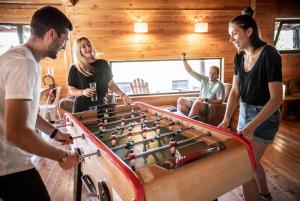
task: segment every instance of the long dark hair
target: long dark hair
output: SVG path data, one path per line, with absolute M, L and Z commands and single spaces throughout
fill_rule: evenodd
M 241 15 L 234 18 L 230 23 L 233 23 L 237 25 L 241 28 L 246 31 L 248 28 L 252 28 L 253 31 L 250 37 L 250 43 L 254 50 L 262 46 L 268 44 L 262 40 L 260 34 L 260 32 L 258 26 L 256 22 L 252 17 L 251 15 L 247 14 L 245 15 Z

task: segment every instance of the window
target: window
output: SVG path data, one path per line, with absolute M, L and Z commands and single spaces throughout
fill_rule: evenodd
M 187 73 L 181 60 L 148 60 L 144 61 L 111 61 L 112 72 L 114 76 L 114 80 L 122 90 L 131 93 L 130 84 L 134 79 L 138 78 L 142 79 L 146 82 L 148 82 L 150 94 L 169 93 L 174 93 L 192 91 L 199 91 L 199 82 L 197 80 Z M 209 67 L 214 65 L 220 67 L 220 73 L 219 77 L 222 77 L 222 58 L 201 58 L 199 59 L 191 59 L 187 61 L 193 69 L 197 72 L 204 74 L 208 76 L 209 72 Z
M 0 54 L 4 53 L 6 51 L 10 48 L 17 45 L 24 43 L 29 37 L 30 33 L 30 27 L 29 25 L 15 24 L 0 24 Z
M 300 52 L 300 18 L 296 18 L 290 19 L 286 18 L 286 19 L 281 18 L 277 18 L 276 17 L 275 22 L 275 23 L 274 46 L 282 53 L 287 53 Z

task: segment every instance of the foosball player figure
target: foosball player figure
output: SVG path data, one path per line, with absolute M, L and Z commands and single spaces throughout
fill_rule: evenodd
M 135 171 L 135 164 L 136 154 L 135 154 L 133 149 L 131 149 L 128 156 L 129 164 L 132 170 Z
M 104 118 L 108 118 L 109 117 L 109 113 L 107 112 L 104 113 Z
M 104 124 L 107 124 L 108 121 L 107 118 L 104 118 L 103 120 Z
M 121 127 L 123 128 L 125 125 L 125 118 L 123 118 L 125 117 L 121 118 Z
M 146 127 L 146 124 L 142 124 L 141 126 L 141 130 L 142 129 Z
M 127 137 L 128 141 L 131 141 L 132 140 L 132 136 L 133 134 L 132 130 L 130 130 L 128 129 L 127 133 Z
M 169 130 L 173 131 L 172 130 L 174 129 L 175 121 L 174 123 L 171 119 L 169 125 Z
M 177 128 L 175 134 L 176 135 L 180 134 L 182 132 L 182 128 Z
M 147 134 L 148 128 L 144 127 L 143 129 L 142 127 L 142 137 L 144 140 L 147 139 Z
M 143 113 L 142 111 L 141 116 L 140 122 L 143 123 L 145 118 L 144 111 Z
M 110 139 L 112 147 L 115 147 L 116 143 L 117 135 L 116 137 L 116 132 L 115 131 L 113 132 L 112 133 L 110 137 Z
M 148 123 L 148 119 L 146 118 L 145 117 L 143 123 L 146 124 Z
M 103 122 L 99 122 L 98 124 L 99 128 L 99 130 L 102 130 L 104 126 L 104 123 Z
M 154 127 L 156 128 L 156 133 L 155 137 L 159 137 L 160 133 L 160 124 L 158 124 Z
M 134 111 L 132 111 L 131 114 L 131 118 L 132 120 L 135 116 Z
M 170 149 L 171 157 L 174 157 L 175 156 L 176 148 L 176 140 L 175 142 L 174 138 L 170 138 L 170 141 L 168 145 Z

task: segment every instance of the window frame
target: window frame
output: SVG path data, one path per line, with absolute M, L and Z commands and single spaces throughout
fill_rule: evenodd
M 224 58 L 220 57 L 196 57 L 194 58 L 190 58 L 186 59 L 187 61 L 198 60 L 212 60 L 216 59 L 219 60 L 219 81 L 222 82 L 224 81 Z M 183 90 L 185 91 L 171 92 L 152 93 L 146 94 L 127 94 L 132 97 L 147 96 L 152 96 L 167 95 L 184 94 L 199 93 L 199 90 L 192 90 L 194 91 L 187 90 Z M 175 59 L 150 59 L 132 60 L 111 60 L 110 59 L 109 64 L 112 70 L 112 63 L 123 62 L 145 62 L 150 61 L 148 62 L 157 61 L 180 61 L 182 60 L 177 58 Z M 114 81 L 117 83 L 115 80 Z
M 273 43 L 274 47 L 282 54 L 299 53 L 300 53 L 300 49 L 298 50 L 280 50 L 276 48 L 276 45 L 279 39 L 279 35 L 282 29 L 283 24 L 289 24 L 300 23 L 300 18 L 275 18 L 274 22 L 274 26 L 276 22 L 279 22 L 279 26 L 276 34 L 274 38 Z
M 0 25 L 7 26 L 15 26 L 17 29 L 17 34 L 19 42 L 19 44 L 25 43 L 24 42 L 24 37 L 23 39 L 24 31 L 24 27 L 22 27 L 27 25 L 30 26 L 30 24 L 24 23 L 1 23 L 0 21 Z

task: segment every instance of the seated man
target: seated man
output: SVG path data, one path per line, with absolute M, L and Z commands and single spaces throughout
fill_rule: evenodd
M 208 103 L 217 104 L 222 104 L 224 97 L 224 85 L 218 80 L 219 74 L 219 68 L 215 66 L 211 66 L 208 77 L 202 74 L 193 71 L 191 67 L 187 62 L 185 57 L 185 53 L 182 53 L 181 60 L 183 61 L 186 71 L 192 76 L 199 81 L 200 85 L 200 93 L 198 98 L 190 98 L 180 97 L 177 102 L 178 111 L 189 117 L 205 117 L 198 120 L 206 121 L 206 117 L 208 107 Z

